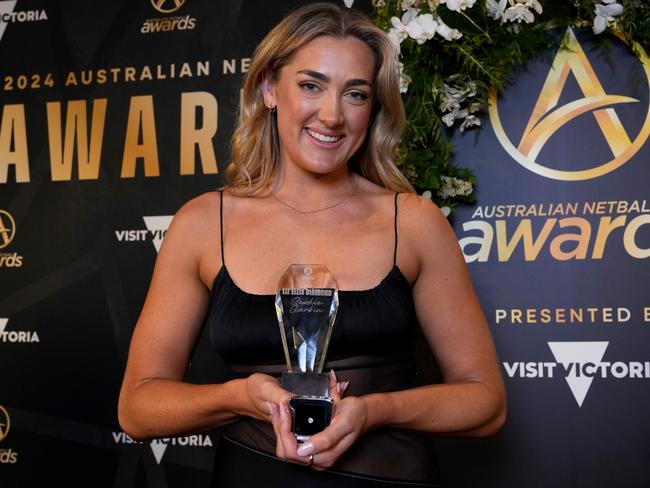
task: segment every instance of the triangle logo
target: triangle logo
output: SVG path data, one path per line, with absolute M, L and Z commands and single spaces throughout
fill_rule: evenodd
M 167 444 L 159 439 L 151 441 L 150 446 L 155 458 L 157 463 L 160 464 L 163 456 L 167 448 Z
M 143 219 L 148 230 L 153 236 L 153 243 L 157 253 L 159 252 L 163 239 L 164 234 L 168 228 L 172 220 L 173 216 L 144 216 Z
M 0 333 L 4 332 L 5 329 L 9 319 L 5 318 L 0 318 Z
M 354 2 L 354 0 L 344 0 L 344 5 L 345 3 L 346 7 L 351 8 L 353 6 Z
M 582 371 L 584 365 L 588 363 L 596 365 L 600 364 L 609 343 L 604 341 L 594 341 L 592 342 L 548 342 L 548 345 L 552 352 L 557 362 L 561 363 L 567 373 L 565 379 L 579 407 L 581 407 L 585 399 L 594 377 L 576 374 L 577 371 Z
M 14 11 L 17 1 L 18 0 L 10 0 L 8 1 L 0 1 L 0 19 L 5 17 L 5 15 L 9 15 Z M 5 21 L 0 21 L 0 41 L 3 36 L 8 23 Z

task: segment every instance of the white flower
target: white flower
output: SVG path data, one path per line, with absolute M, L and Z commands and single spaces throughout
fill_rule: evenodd
M 616 3 L 612 3 L 616 0 L 600 0 L 605 2 L 607 5 L 599 4 L 595 4 L 595 13 L 596 15 L 594 20 L 593 31 L 596 34 L 600 34 L 610 25 L 614 24 L 616 20 L 615 17 L 621 15 L 623 12 L 623 5 Z
M 405 12 L 404 12 L 401 19 L 395 16 L 391 17 L 391 21 L 392 27 L 389 31 L 389 33 L 397 37 L 400 43 L 409 36 L 407 27 L 419 13 L 419 9 L 409 9 Z
M 517 21 L 518 22 L 524 21 L 527 23 L 532 23 L 534 20 L 534 14 L 528 10 L 528 9 L 524 4 L 518 3 L 506 9 L 502 18 L 507 21 L 513 22 Z
M 460 103 L 465 99 L 463 90 L 443 84 L 441 92 L 442 100 L 440 106 L 441 111 L 445 112 L 460 109 Z
M 395 36 L 398 40 L 398 46 L 408 35 L 408 33 L 405 26 L 400 19 L 396 17 L 391 17 L 391 23 L 393 26 L 389 31 L 389 36 L 391 35 Z
M 467 128 L 473 126 L 480 126 L 481 122 L 478 117 L 469 113 L 469 109 L 465 108 L 460 110 L 454 110 L 450 112 L 442 117 L 442 121 L 449 127 L 453 126 L 456 120 L 463 120 L 458 129 L 462 132 Z
M 473 189 L 471 182 L 448 176 L 441 176 L 440 179 L 442 183 L 441 187 L 436 194 L 442 198 L 452 198 L 458 196 L 467 196 L 472 193 Z
M 400 93 L 405 93 L 408 91 L 408 87 L 411 81 L 411 78 L 404 72 L 404 68 L 403 63 L 400 62 L 399 65 L 400 69 L 399 73 L 400 79 Z
M 475 126 L 479 126 L 481 125 L 481 121 L 480 120 L 477 116 L 473 115 L 467 115 L 459 127 L 459 129 L 462 133 L 467 127 Z
M 498 20 L 502 18 L 504 12 L 507 5 L 507 0 L 486 0 L 486 7 L 489 15 L 496 20 Z
M 455 109 L 442 117 L 442 121 L 449 127 L 453 126 L 456 119 L 460 119 L 465 118 L 468 114 L 468 110 L 464 109 L 460 110 Z
M 444 83 L 441 90 L 442 96 L 441 108 L 442 112 L 456 109 L 460 109 L 460 104 L 468 98 L 472 98 L 477 94 L 475 81 L 470 81 L 464 87 L 452 86 Z M 476 111 L 480 108 L 480 104 L 473 103 L 472 107 L 477 106 L 477 108 L 471 111 L 472 113 Z M 454 75 L 447 80 L 450 81 L 457 79 L 458 75 Z
M 594 34 L 600 34 L 605 31 L 606 28 L 608 23 L 606 17 L 604 16 L 597 15 L 594 19 L 593 30 Z
M 422 44 L 433 38 L 436 33 L 448 40 L 458 39 L 463 35 L 455 29 L 449 28 L 439 17 L 435 17 L 430 13 L 419 15 L 419 9 L 409 8 L 402 16 L 402 18 L 392 17 L 391 22 L 392 26 L 388 33 L 389 38 L 400 53 L 400 44 L 408 37 L 414 39 L 418 44 Z
M 436 32 L 445 39 L 449 41 L 460 39 L 463 35 L 456 29 L 452 29 L 447 25 L 438 17 L 437 22 Z
M 443 113 L 447 112 L 442 118 L 443 123 L 449 127 L 453 126 L 457 120 L 463 120 L 459 127 L 462 132 L 467 128 L 473 126 L 480 126 L 481 122 L 479 118 L 473 114 L 477 112 L 482 108 L 480 102 L 472 102 L 467 106 L 463 108 L 462 104 L 477 95 L 477 89 L 475 81 L 470 81 L 464 86 L 452 86 L 446 83 L 442 85 L 440 108 Z M 457 74 L 448 79 L 449 82 L 457 79 Z
M 409 37 L 417 41 L 418 44 L 422 44 L 435 36 L 439 23 L 434 19 L 432 14 L 423 14 L 414 18 L 406 27 Z
M 501 18 L 502 22 L 507 21 L 520 23 L 523 21 L 527 23 L 531 23 L 535 20 L 533 12 L 529 9 L 532 9 L 540 14 L 544 11 L 538 0 L 524 0 L 520 1 L 516 0 L 507 0 L 510 5 L 505 11 L 501 10 L 505 7 L 505 2 L 501 1 L 497 4 L 495 0 L 486 0 L 486 6 L 490 15 L 496 19 Z
M 447 7 L 450 10 L 458 12 L 467 8 L 471 8 L 474 4 L 476 0 L 440 0 L 440 4 L 445 3 Z
M 421 9 L 418 8 L 410 8 L 404 12 L 402 16 L 401 21 L 404 25 L 408 25 L 412 20 L 416 18 Z
M 537 13 L 541 15 L 543 12 L 543 10 L 542 6 L 538 0 L 526 0 L 522 3 L 528 8 L 533 8 Z
M 416 4 L 417 0 L 402 0 L 401 5 L 402 10 L 405 11 L 411 8 Z

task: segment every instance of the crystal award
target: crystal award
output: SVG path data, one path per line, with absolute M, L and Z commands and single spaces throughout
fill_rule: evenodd
M 298 441 L 303 442 L 312 435 L 324 430 L 331 421 L 333 404 L 330 393 L 328 374 L 322 372 L 328 347 L 338 308 L 338 293 L 335 280 L 325 265 L 313 264 L 292 264 L 284 273 L 279 282 L 275 300 L 275 305 L 286 362 L 287 370 L 282 376 L 282 387 L 296 395 L 290 401 L 289 405 L 292 416 L 292 429 Z

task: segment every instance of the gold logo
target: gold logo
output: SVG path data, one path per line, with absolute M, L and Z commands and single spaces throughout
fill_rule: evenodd
M 7 435 L 9 431 L 10 427 L 10 420 L 9 415 L 6 409 L 0 405 L 0 441 L 2 441 Z
M 513 159 L 532 172 L 552 179 L 568 181 L 586 180 L 602 176 L 622 166 L 642 147 L 650 133 L 650 106 L 648 110 L 642 128 L 632 141 L 612 105 L 640 102 L 636 99 L 621 95 L 611 95 L 606 93 L 572 29 L 568 28 L 562 43 L 563 47 L 557 53 L 529 120 L 517 147 L 511 141 L 506 134 L 500 121 L 497 104 L 497 95 L 494 90 L 490 93 L 489 114 L 496 135 L 499 141 Z M 612 153 L 613 159 L 586 169 L 576 170 L 561 170 L 548 167 L 536 160 L 540 152 L 555 132 L 577 117 L 588 112 L 592 113 Z M 585 97 L 557 107 L 570 71 L 573 75 Z M 650 89 L 650 61 L 640 45 L 636 45 L 646 78 L 648 89 Z
M 0 249 L 1 249 L 9 245 L 12 241 L 15 235 L 15 222 L 13 218 L 9 212 L 0 209 Z
M 150 0 L 153 7 L 158 11 L 162 13 L 172 13 L 176 11 L 182 7 L 186 0 Z

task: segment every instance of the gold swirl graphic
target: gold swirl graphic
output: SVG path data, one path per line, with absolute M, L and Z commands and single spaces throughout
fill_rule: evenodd
M 8 413 L 6 409 L 0 405 L 0 441 L 2 441 L 7 435 L 9 431 L 10 427 L 10 418 Z
M 553 62 L 521 139 L 517 147 L 511 141 L 502 126 L 497 107 L 497 94 L 493 89 L 490 93 L 489 113 L 491 122 L 498 140 L 512 158 L 527 169 L 542 176 L 557 180 L 572 181 L 587 180 L 607 174 L 625 164 L 643 145 L 650 134 L 650 106 L 648 108 L 642 128 L 634 141 L 631 140 L 616 112 L 611 106 L 624 103 L 639 103 L 638 99 L 622 95 L 612 95 L 606 93 L 572 29 L 568 28 L 562 43 L 564 47 L 558 51 Z M 588 169 L 571 171 L 549 168 L 538 162 L 537 158 L 544 146 L 555 133 L 568 122 L 588 112 L 592 112 L 613 156 L 612 160 Z M 571 71 L 585 97 L 557 107 L 561 95 Z M 647 55 L 638 44 L 636 48 L 650 88 L 650 65 Z

